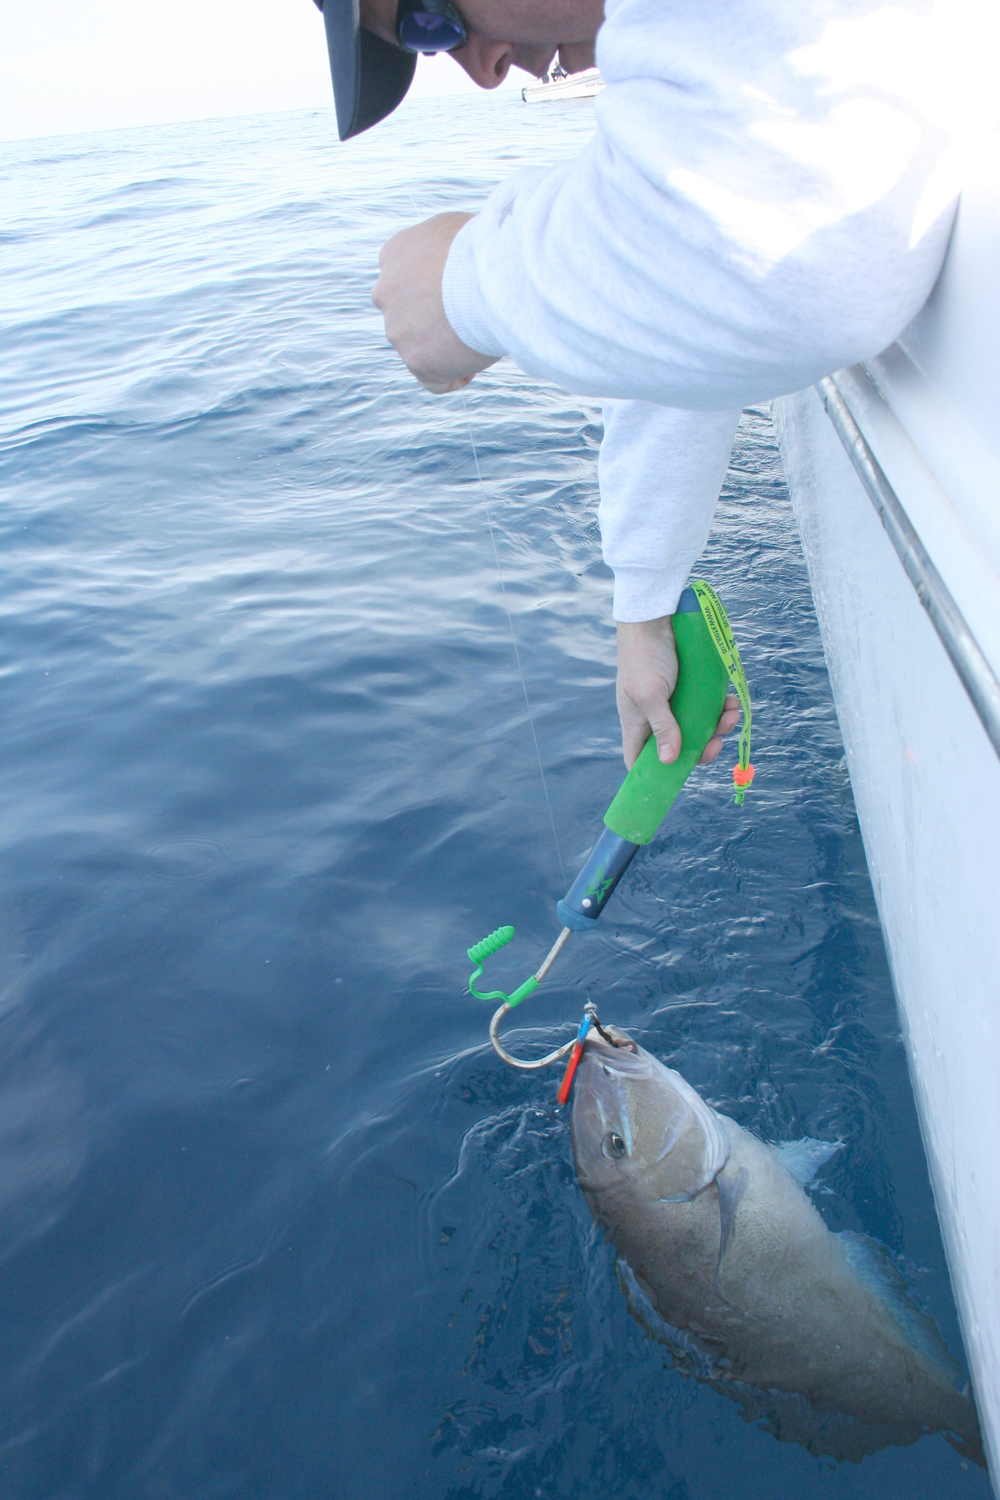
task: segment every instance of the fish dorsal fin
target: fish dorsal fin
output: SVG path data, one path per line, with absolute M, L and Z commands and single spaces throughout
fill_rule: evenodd
M 831 1142 L 806 1137 L 795 1141 L 784 1143 L 775 1147 L 776 1152 L 784 1167 L 801 1186 L 808 1186 L 815 1178 L 819 1170 L 845 1144 L 841 1141 Z
M 720 1243 L 718 1260 L 715 1275 L 716 1281 L 721 1270 L 723 1258 L 734 1229 L 737 1210 L 748 1184 L 748 1174 L 746 1168 L 741 1166 L 736 1173 L 723 1172 L 715 1179 L 718 1191 L 720 1214 Z

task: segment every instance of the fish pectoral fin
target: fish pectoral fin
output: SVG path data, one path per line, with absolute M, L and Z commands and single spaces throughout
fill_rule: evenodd
M 725 1252 L 733 1232 L 738 1207 L 748 1183 L 747 1169 L 741 1166 L 735 1174 L 721 1173 L 715 1178 L 718 1191 L 720 1214 L 720 1243 L 718 1260 L 715 1275 L 717 1282 Z

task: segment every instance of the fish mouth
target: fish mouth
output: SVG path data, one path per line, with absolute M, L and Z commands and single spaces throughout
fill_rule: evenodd
M 617 1027 L 604 1027 L 600 1033 L 592 1028 L 585 1042 L 576 1079 L 574 1099 L 579 1099 L 588 1094 L 596 1097 L 613 1097 L 619 1101 L 623 1101 L 622 1088 L 631 1083 L 638 1083 L 652 1078 L 656 1062 L 627 1033 Z
M 628 1033 L 616 1026 L 601 1027 L 600 1033 L 592 1028 L 586 1039 L 580 1063 L 580 1073 L 591 1072 L 599 1067 L 605 1076 L 634 1080 L 652 1075 L 651 1059 Z

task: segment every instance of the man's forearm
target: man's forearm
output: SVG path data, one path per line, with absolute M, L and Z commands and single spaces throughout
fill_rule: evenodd
M 669 764 L 681 750 L 681 733 L 669 705 L 678 675 L 671 618 L 682 590 L 705 546 L 728 463 L 739 412 L 700 412 L 665 408 L 642 402 L 614 401 L 604 403 L 605 434 L 599 461 L 601 503 L 599 512 L 605 559 L 615 572 L 614 616 L 618 624 L 617 698 L 625 762 L 630 768 L 651 733 L 655 735 L 660 759 Z M 720 720 L 719 734 L 728 732 L 736 721 L 737 702 L 734 698 Z M 707 745 L 703 760 L 714 759 L 722 745 L 716 737 Z
M 706 543 L 728 462 L 739 413 L 683 411 L 642 402 L 610 401 L 603 404 L 605 434 L 599 457 L 600 508 L 599 515 L 605 560 L 615 573 L 614 619 L 628 623 L 652 620 L 672 614 L 684 585 Z

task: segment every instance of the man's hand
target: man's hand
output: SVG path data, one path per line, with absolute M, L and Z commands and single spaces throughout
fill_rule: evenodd
M 452 240 L 472 215 L 454 212 L 441 214 L 396 234 L 383 245 L 379 258 L 380 274 L 372 293 L 372 300 L 384 316 L 386 335 L 416 379 L 435 395 L 456 390 L 468 384 L 475 374 L 497 361 L 470 349 L 458 337 L 445 316 L 441 289 L 443 272 Z
M 651 732 L 655 736 L 660 761 L 670 763 L 677 759 L 681 748 L 681 732 L 668 704 L 677 682 L 678 666 L 671 616 L 665 616 L 651 621 L 617 625 L 617 704 L 622 726 L 624 760 L 630 770 Z M 739 698 L 728 695 L 714 736 L 708 741 L 699 763 L 708 764 L 717 757 L 722 747 L 721 735 L 729 734 L 740 718 Z

